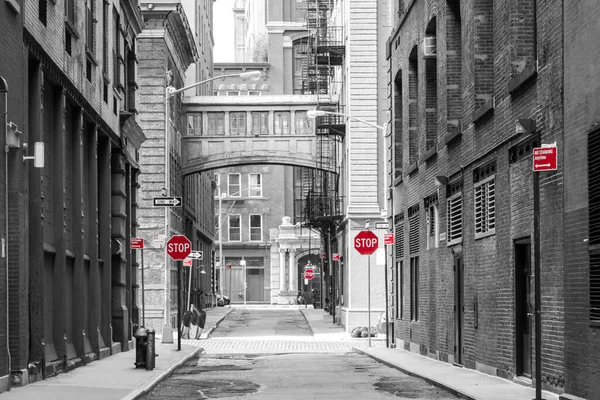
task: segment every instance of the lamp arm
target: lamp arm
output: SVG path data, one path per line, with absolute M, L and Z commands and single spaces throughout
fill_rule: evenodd
M 362 119 L 356 117 L 341 113 L 332 112 L 328 111 L 323 111 L 327 114 L 337 115 L 345 117 L 349 119 L 355 120 L 363 123 L 368 125 L 385 131 L 385 126 L 381 126 Z
M 172 86 L 167 87 L 167 96 L 170 97 L 187 90 L 218 79 L 229 77 L 233 77 L 240 76 L 240 74 L 227 74 L 229 75 L 224 75 L 214 76 L 205 80 L 198 82 L 192 84 L 179 89 L 171 90 Z

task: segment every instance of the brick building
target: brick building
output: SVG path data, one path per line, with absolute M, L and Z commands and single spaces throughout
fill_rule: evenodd
M 211 262 L 214 236 L 213 191 L 212 177 L 207 172 L 183 178 L 182 171 L 182 138 L 186 128 L 181 106 L 185 95 L 193 94 L 194 90 L 165 98 L 167 87 L 180 88 L 210 78 L 212 71 L 212 2 L 202 1 L 186 2 L 187 11 L 182 1 L 141 1 L 140 5 L 145 23 L 139 42 L 141 107 L 140 112 L 141 125 L 148 138 L 140 152 L 141 177 L 140 218 L 139 233 L 148 242 L 148 249 L 144 252 L 145 278 L 146 325 L 161 333 L 163 342 L 172 341 L 172 330 L 177 326 L 178 282 L 182 281 L 179 303 L 185 308 L 190 272 L 192 281 L 190 300 L 198 307 L 204 307 L 211 303 L 211 296 L 214 291 L 214 268 Z M 203 261 L 194 261 L 193 268 L 184 271 L 166 254 L 164 243 L 174 234 L 184 234 L 192 243 L 192 249 L 203 252 Z M 153 199 L 165 196 L 181 197 L 184 204 L 180 207 L 153 207 Z M 209 84 L 195 88 L 196 93 L 213 92 Z M 159 241 L 154 240 L 155 235 L 159 235 Z
M 20 182 L 25 172 L 20 168 L 14 169 L 19 165 L 21 153 L 18 149 L 11 149 L 7 154 L 4 150 L 0 156 L 0 218 L 2 249 L 0 264 L 0 323 L 3 327 L 0 331 L 0 392 L 6 391 L 9 386 L 9 372 L 14 365 L 19 365 L 18 360 L 26 354 L 23 348 L 14 345 L 18 340 L 18 332 L 28 327 L 19 318 L 22 307 L 18 293 L 25 296 L 25 281 L 20 279 L 19 266 L 23 255 L 20 246 L 19 232 L 14 230 L 19 220 L 10 223 L 10 232 L 7 217 L 18 211 L 18 200 L 24 194 Z M 0 48 L 7 56 L 0 57 L 0 125 L 3 129 L 5 139 L 8 132 L 7 124 L 14 124 L 12 129 L 25 130 L 25 113 L 26 97 L 23 88 L 22 72 L 24 51 L 22 1 L 5 2 L 0 7 Z M 10 310 L 7 316 L 7 302 L 9 303 Z M 7 194 L 10 198 L 7 204 Z
M 396 239 L 391 277 L 393 329 L 396 346 L 501 377 L 520 380 L 532 386 L 536 370 L 534 364 L 533 273 L 536 253 L 540 256 L 542 308 L 542 387 L 559 393 L 565 390 L 565 300 L 563 198 L 565 194 L 565 165 L 563 161 L 563 91 L 562 1 L 547 2 L 502 0 L 416 0 L 395 2 L 394 28 L 389 41 L 389 108 L 392 119 L 391 176 L 393 195 L 393 220 Z M 558 170 L 539 173 L 539 205 L 537 209 L 531 153 L 534 147 L 555 143 L 559 150 Z M 536 207 L 540 217 L 538 242 L 534 220 Z
M 4 4 L 2 30 L 2 50 L 4 54 L 14 54 L 13 58 L 3 57 L 1 75 L 10 71 L 8 102 L 7 120 L 14 122 L 19 138 L 9 151 L 8 212 L 6 256 L 10 276 L 9 301 L 10 370 L 12 383 L 26 384 L 132 347 L 132 329 L 138 321 L 136 263 L 128 245 L 129 238 L 136 234 L 136 207 L 138 164 L 138 150 L 145 137 L 137 122 L 136 109 L 137 64 L 135 52 L 136 37 L 143 27 L 139 9 L 133 1 L 80 3 L 68 0 L 63 3 L 10 1 Z M 37 169 L 32 161 L 23 162 L 23 156 L 33 156 L 34 143 L 43 144 L 44 164 Z
M 571 399 L 570 395 L 591 399 L 600 399 L 600 266 L 598 255 L 599 236 L 597 228 L 598 214 L 598 181 L 600 174 L 598 163 L 600 108 L 597 101 L 600 88 L 600 53 L 597 43 L 600 33 L 600 5 L 597 1 L 587 0 L 565 4 L 564 15 L 564 131 L 564 176 L 565 194 L 564 198 L 565 248 L 564 262 L 565 302 L 564 306 L 565 326 L 564 354 L 566 367 L 565 376 L 565 399 Z

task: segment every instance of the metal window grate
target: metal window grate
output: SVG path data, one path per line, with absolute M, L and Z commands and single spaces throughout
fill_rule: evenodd
M 589 224 L 589 247 L 594 250 L 590 250 L 589 282 L 590 321 L 600 322 L 600 251 L 597 250 L 600 244 L 600 130 L 595 130 L 588 135 L 588 168 Z
M 418 205 L 412 207 L 409 210 L 409 252 L 411 255 L 419 253 L 419 209 Z
M 400 260 L 404 258 L 404 214 L 400 213 L 394 217 L 395 239 L 395 245 L 396 259 Z
M 600 321 L 600 252 L 594 252 L 590 254 L 590 321 Z
M 476 236 L 495 232 L 495 179 L 492 177 L 476 185 L 474 189 L 474 194 L 475 198 L 474 202 L 475 232 Z
M 463 193 L 459 192 L 447 199 L 447 209 L 448 213 L 447 220 L 448 227 L 447 228 L 447 239 L 449 245 L 457 243 L 462 239 L 462 194 Z

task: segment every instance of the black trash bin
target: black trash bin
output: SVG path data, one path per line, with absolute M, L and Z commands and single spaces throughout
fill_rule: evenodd
M 145 368 L 147 365 L 146 359 L 147 361 L 148 334 L 147 330 L 143 327 L 139 327 L 135 333 L 133 334 L 136 339 L 136 354 L 135 361 L 134 365 L 138 368 Z

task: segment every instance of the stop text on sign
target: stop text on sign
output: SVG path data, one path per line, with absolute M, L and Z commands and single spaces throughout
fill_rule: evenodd
M 377 247 L 378 243 L 378 239 L 376 238 L 355 238 L 355 247 L 360 248 L 366 248 Z
M 191 247 L 189 244 L 179 243 L 170 243 L 167 248 L 169 253 L 184 252 Z

